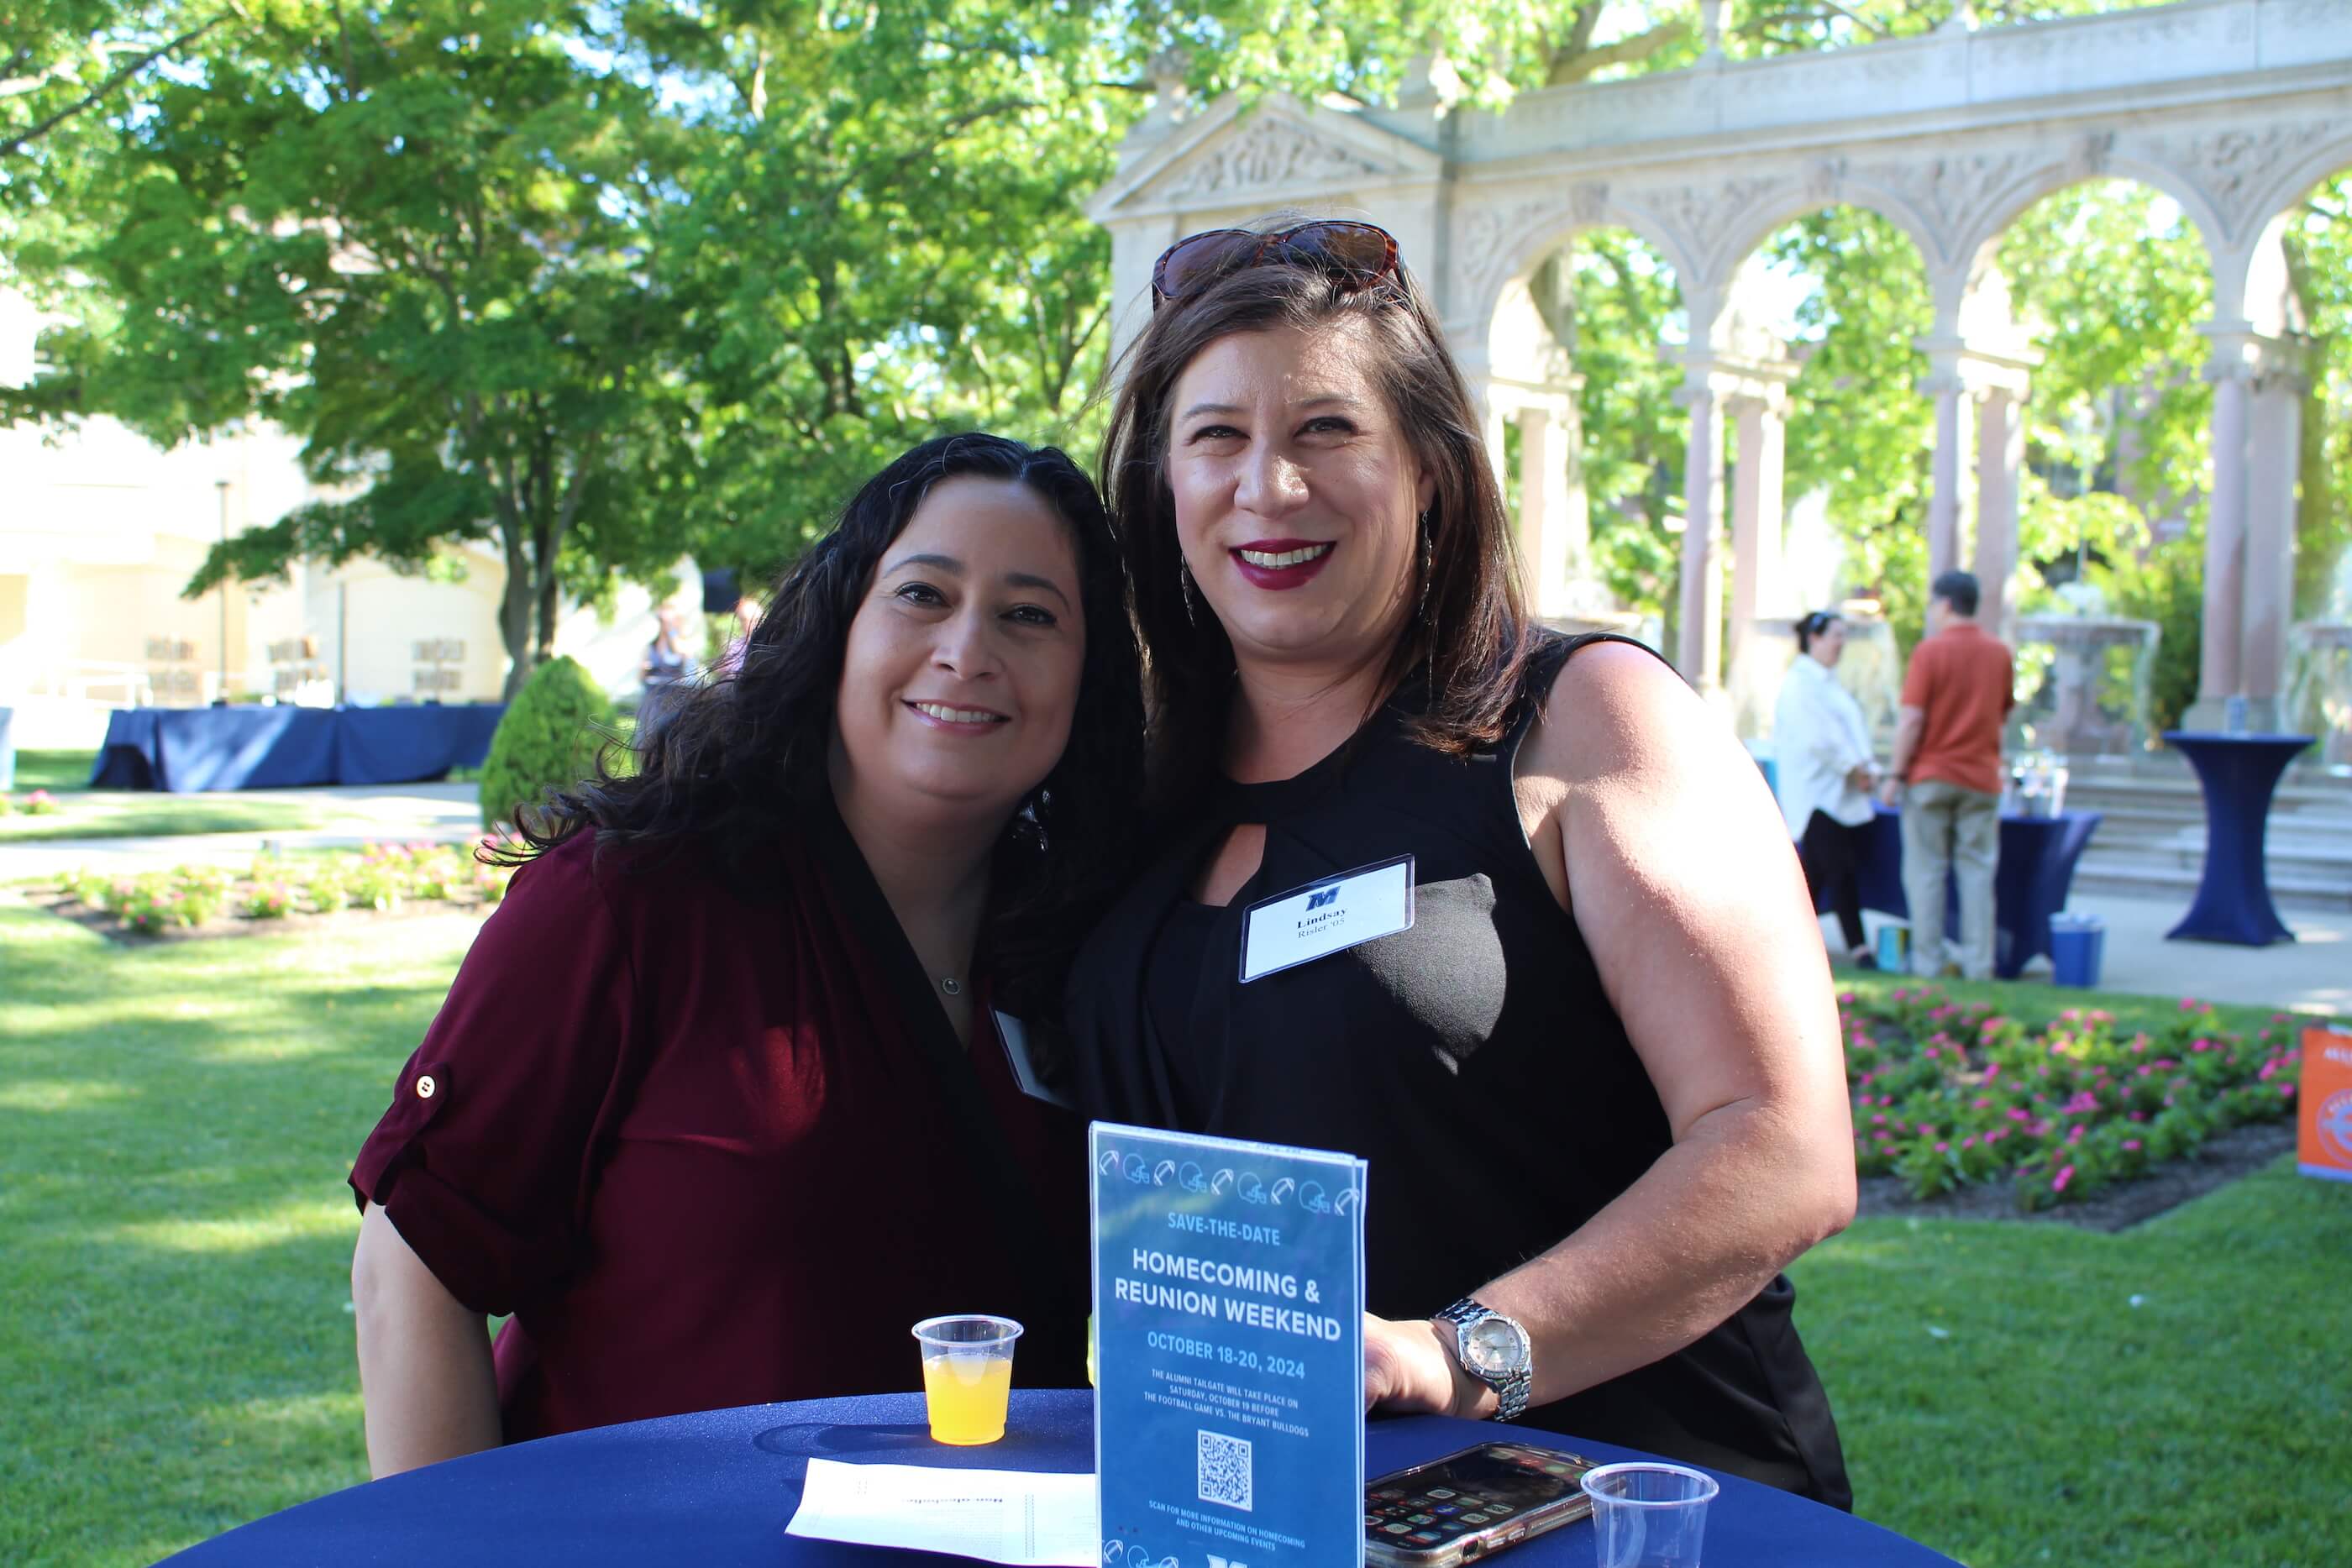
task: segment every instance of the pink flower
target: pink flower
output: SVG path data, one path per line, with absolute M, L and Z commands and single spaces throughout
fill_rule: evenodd
M 1882 1113 L 1874 1113 L 1871 1118 L 1871 1124 L 1874 1126 L 1884 1125 L 1887 1119 L 1885 1115 Z
M 2279 1092 L 2283 1098 L 2293 1098 L 2296 1092 L 2296 1085 L 2291 1082 L 2284 1082 L 2277 1085 Z
M 2076 1124 L 2072 1128 L 2066 1140 L 2067 1145 L 2072 1146 L 2080 1143 L 2085 1130 L 2085 1125 L 2082 1124 Z
M 2000 1076 L 2001 1069 L 2000 1063 L 1996 1062 L 1987 1068 L 1983 1081 L 1988 1085 Z
M 1970 1134 L 1961 1140 L 1961 1145 L 1964 1149 L 1974 1145 L 1977 1141 L 1976 1134 Z
M 1924 1137 L 1933 1137 L 1937 1130 L 1933 1124 L 1920 1124 L 1916 1129 L 1917 1135 Z
M 2123 1142 L 2121 1146 L 2124 1151 L 2137 1153 L 2142 1148 L 2141 1140 L 2130 1139 Z
M 1976 1109 L 1990 1108 L 1992 1103 L 1989 1097 L 1978 1097 L 1971 1102 L 1971 1108 Z
M 2053 1192 L 2063 1192 L 2072 1180 L 2074 1174 L 2074 1167 L 2070 1165 L 2062 1168 L 2053 1178 L 2052 1188 Z
M 1884 1129 L 1880 1129 L 1874 1134 L 1874 1139 L 1877 1141 L 1891 1141 L 1894 1135 L 1892 1133 Z
M 1934 1152 L 1940 1154 L 1948 1152 L 1948 1143 L 1940 1141 L 1934 1145 Z
M 2190 1043 L 2189 1050 L 2193 1052 L 2201 1052 L 2211 1049 L 2210 1041 L 2200 1037 Z
M 2179 1003 L 2180 1010 L 2189 1011 L 2196 1010 L 2199 1005 L 2193 998 L 2183 998 Z

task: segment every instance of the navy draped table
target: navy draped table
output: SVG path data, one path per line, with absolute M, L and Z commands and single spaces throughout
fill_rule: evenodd
M 195 708 L 138 708 L 114 711 L 91 775 L 91 788 L 193 792 L 343 784 L 403 783 L 440 778 L 456 767 L 479 767 L 505 707 L 501 703 L 326 709 L 285 706 L 237 706 Z
M 2294 933 L 2278 915 L 2267 885 L 2265 847 L 2267 816 L 2277 784 L 2288 764 L 2315 740 L 2311 736 L 2164 732 L 2166 743 L 2187 757 L 2199 777 L 2206 810 L 2207 844 L 2199 890 L 2187 915 L 2167 936 L 2253 946 L 2295 940 Z
M 991 1446 L 955 1449 L 929 1441 L 921 1396 L 900 1395 L 752 1406 L 606 1427 L 516 1445 L 347 1490 L 246 1525 L 168 1560 L 195 1568 L 216 1565 L 562 1564 L 569 1568 L 665 1563 L 775 1568 L 871 1568 L 908 1554 L 786 1535 L 810 1458 L 1075 1473 L 1094 1468 L 1091 1392 L 1016 1390 L 1005 1438 Z M 1951 1560 L 1874 1524 L 1759 1484 L 1718 1474 L 1723 1490 L 1708 1509 L 1705 1560 L 1748 1568 L 1949 1568 Z M 1497 1437 L 1556 1445 L 1603 1462 L 1652 1457 L 1615 1447 L 1487 1423 L 1418 1417 L 1369 1425 L 1366 1458 L 1372 1477 Z M 1510 1550 L 1515 1568 L 1585 1568 L 1595 1559 L 1591 1525 L 1580 1522 Z
M 2102 818 L 2098 812 L 2064 812 L 2053 817 L 2001 816 L 1995 886 L 1995 975 L 2013 979 L 2032 957 L 2051 953 L 2050 917 L 2064 910 L 2076 863 Z M 1882 806 L 1865 831 L 1856 866 L 1862 905 L 1906 920 L 1910 916 L 1902 880 L 1900 810 Z M 1947 876 L 1945 932 L 1957 935 L 1958 914 L 1957 878 Z M 1824 889 L 1816 907 L 1827 911 L 1831 903 Z

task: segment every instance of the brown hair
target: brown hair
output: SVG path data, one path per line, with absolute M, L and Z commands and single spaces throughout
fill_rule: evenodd
M 1197 295 L 1161 306 L 1118 366 L 1119 383 L 1101 459 L 1101 484 L 1116 521 L 1145 650 L 1151 800 L 1159 807 L 1185 800 L 1220 758 L 1235 659 L 1228 637 L 1205 604 L 1188 615 L 1167 465 L 1174 384 L 1209 344 L 1232 333 L 1356 324 L 1374 361 L 1373 376 L 1419 460 L 1435 478 L 1425 608 L 1392 649 L 1378 691 L 1382 701 L 1426 661 L 1427 703 L 1410 723 L 1414 740 L 1455 756 L 1498 739 L 1520 695 L 1527 663 L 1540 635 L 1528 617 L 1500 490 L 1484 448 L 1472 398 L 1417 287 L 1401 265 L 1395 280 L 1360 288 L 1306 266 L 1276 263 L 1237 269 Z

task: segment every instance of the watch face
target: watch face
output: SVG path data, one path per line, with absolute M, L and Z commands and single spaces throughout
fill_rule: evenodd
M 1523 1330 L 1515 1322 L 1501 1317 L 1487 1317 L 1470 1326 L 1461 1338 L 1463 1357 L 1474 1372 L 1502 1376 L 1518 1371 L 1526 1363 L 1528 1349 Z

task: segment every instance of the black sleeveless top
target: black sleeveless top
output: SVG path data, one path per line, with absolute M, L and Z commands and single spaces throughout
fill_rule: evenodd
M 1517 753 L 1535 716 L 1528 696 L 1499 745 L 1465 759 L 1413 744 L 1403 729 L 1418 686 L 1408 689 L 1334 753 L 1292 779 L 1217 789 L 1095 932 L 1072 969 L 1073 1070 L 1084 1113 L 1101 1119 L 1349 1152 L 1370 1161 L 1366 1245 L 1369 1310 L 1394 1320 L 1424 1318 L 1557 1244 L 1629 1187 L 1672 1144 L 1666 1115 L 1610 1003 L 1577 925 L 1551 894 L 1526 838 L 1512 789 Z M 1650 1365 L 1527 1414 L 1524 1425 L 1652 1450 L 1850 1508 L 1850 1491 L 1829 1404 L 1790 1322 L 1794 1291 L 1783 1276 L 1696 1343 Z M 1253 903 L 1407 853 L 1414 857 L 1414 923 L 1409 929 L 1241 985 L 1243 915 Z M 1226 830 L 1243 822 L 1265 826 L 1264 862 L 1227 906 L 1192 904 L 1185 888 Z M 1554 643 L 1530 664 L 1528 694 L 1540 693 L 1585 637 Z

